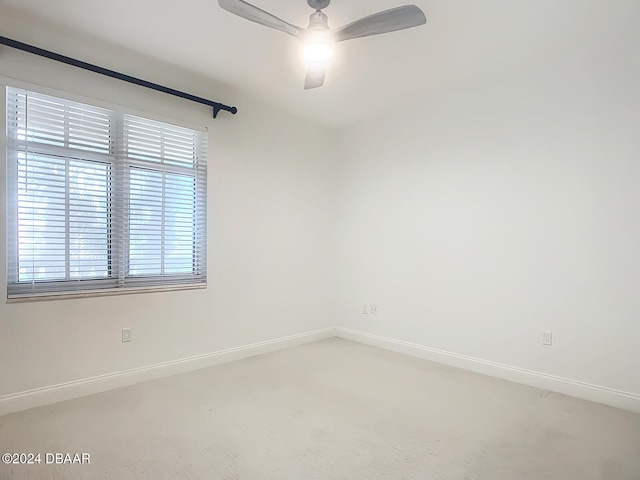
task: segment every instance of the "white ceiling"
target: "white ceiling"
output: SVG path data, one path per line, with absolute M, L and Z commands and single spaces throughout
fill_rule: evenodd
M 294 38 L 233 16 L 219 8 L 215 0 L 0 0 L 0 7 L 34 23 L 45 22 L 135 51 L 255 93 L 287 110 L 330 126 L 342 126 L 402 104 L 435 95 L 448 85 L 475 77 L 485 77 L 542 56 L 564 54 L 585 44 L 583 40 L 598 35 L 604 38 L 637 20 L 640 1 L 631 0 L 414 0 L 427 14 L 427 26 L 380 36 L 354 40 L 340 44 L 324 88 L 303 91 L 304 70 L 299 59 L 299 45 Z M 412 0 L 334 0 L 325 12 L 334 28 L 366 15 L 407 3 Z M 306 26 L 311 10 L 304 0 L 249 0 L 254 4 L 294 24 Z

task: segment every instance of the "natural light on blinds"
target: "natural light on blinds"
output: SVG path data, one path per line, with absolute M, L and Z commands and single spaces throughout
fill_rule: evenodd
M 133 288 L 150 288 L 206 284 L 206 133 L 15 88 L 7 88 L 8 153 L 7 272 L 9 298 L 109 290 L 122 291 Z

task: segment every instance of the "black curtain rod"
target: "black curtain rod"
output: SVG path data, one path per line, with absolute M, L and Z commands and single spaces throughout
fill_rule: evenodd
M 218 114 L 221 110 L 236 114 L 237 108 L 209 100 L 180 91 L 117 72 L 49 51 L 24 43 L 4 37 L 0 36 L 0 43 L 7 46 L 73 66 L 130 83 L 134 84 L 164 93 L 172 95 L 209 106 L 213 108 L 213 118 L 216 118 Z

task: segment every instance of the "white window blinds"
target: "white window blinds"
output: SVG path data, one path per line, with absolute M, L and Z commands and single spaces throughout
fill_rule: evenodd
M 8 151 L 7 274 L 8 298 L 96 291 L 206 284 L 206 133 L 175 126 L 19 89 L 7 88 Z

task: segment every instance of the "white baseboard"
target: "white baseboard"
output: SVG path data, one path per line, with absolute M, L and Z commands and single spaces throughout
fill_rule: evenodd
M 519 368 L 384 337 L 340 327 L 331 327 L 315 331 L 242 346 L 211 353 L 129 370 L 21 392 L 0 397 L 0 416 L 37 407 L 143 382 L 259 355 L 337 336 L 342 338 L 447 365 L 543 389 L 640 413 L 640 395 Z
M 0 397 L 0 416 L 36 407 L 55 403 L 155 379 L 221 364 L 333 337 L 335 336 L 335 328 L 331 327 L 319 330 L 233 348 L 215 352 L 114 373 L 21 392 Z
M 640 414 L 640 395 L 621 391 L 555 376 L 519 368 L 410 343 L 345 328 L 337 327 L 335 333 L 338 337 L 412 356 L 506 380 L 603 404 L 635 412 Z

